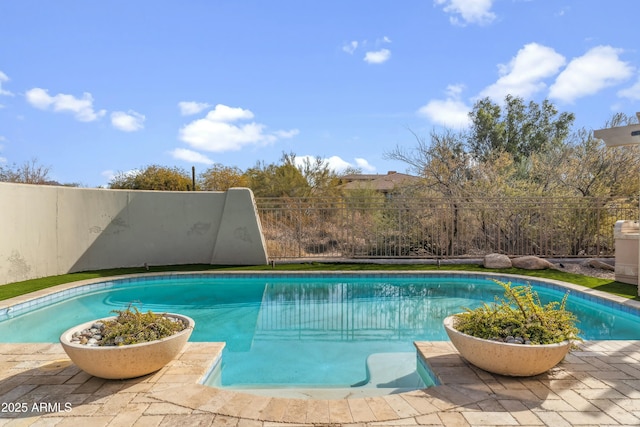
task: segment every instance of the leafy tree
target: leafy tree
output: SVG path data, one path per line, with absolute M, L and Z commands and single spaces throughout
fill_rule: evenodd
M 474 195 L 508 195 L 512 196 L 549 194 L 548 190 L 560 188 L 561 184 L 550 178 L 556 175 L 552 167 L 558 168 L 566 159 L 564 152 L 574 118 L 573 113 L 559 113 L 553 104 L 546 100 L 540 105 L 532 101 L 527 104 L 519 97 L 507 96 L 503 106 L 485 98 L 476 102 L 470 115 L 471 124 L 468 130 L 461 132 L 447 130 L 438 133 L 433 131 L 428 140 L 413 134 L 418 143 L 416 149 L 408 150 L 399 147 L 387 154 L 389 158 L 407 163 L 415 173 L 424 177 L 426 186 L 438 195 L 447 197 L 456 196 L 470 197 Z
M 526 106 L 522 98 L 506 95 L 503 107 L 487 98 L 477 101 L 469 115 L 472 123 L 467 142 L 471 154 L 480 161 L 485 161 L 503 152 L 511 153 L 517 163 L 529 158 L 534 153 L 539 153 L 550 149 L 560 144 L 569 134 L 575 118 L 573 113 L 559 113 L 555 106 L 548 100 L 544 100 L 540 105 L 531 100 Z
M 220 164 L 216 164 L 203 172 L 200 176 L 200 186 L 202 190 L 217 191 L 225 191 L 233 187 L 248 187 L 249 178 L 237 167 L 228 167 Z
M 192 190 L 192 180 L 189 174 L 185 170 L 175 167 L 172 168 L 158 165 L 150 165 L 143 169 L 133 172 L 120 172 L 109 182 L 109 188 L 114 189 L 149 190 L 178 191 L 187 191 Z

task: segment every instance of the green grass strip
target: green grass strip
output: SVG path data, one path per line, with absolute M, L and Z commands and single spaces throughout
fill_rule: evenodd
M 0 301 L 66 283 L 90 279 L 140 273 L 176 272 L 221 271 L 370 271 L 406 271 L 410 270 L 423 271 L 460 271 L 505 273 L 558 280 L 613 294 L 631 299 L 639 300 L 637 286 L 610 280 L 553 270 L 524 270 L 515 268 L 503 269 L 487 269 L 477 264 L 448 264 L 439 266 L 430 264 L 405 264 L 325 263 L 314 262 L 310 263 L 277 264 L 273 267 L 269 265 L 238 267 L 240 266 L 218 266 L 203 264 L 171 266 L 153 266 L 147 270 L 141 267 L 135 268 L 122 268 L 85 272 L 80 272 L 23 281 L 0 286 Z

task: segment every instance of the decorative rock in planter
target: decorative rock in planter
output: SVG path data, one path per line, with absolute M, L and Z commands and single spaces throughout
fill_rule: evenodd
M 105 320 L 114 320 L 116 316 L 98 320 L 91 321 L 76 326 L 63 333 L 60 338 L 60 342 L 70 359 L 82 370 L 94 376 L 107 379 L 120 379 L 133 378 L 149 374 L 159 370 L 179 354 L 188 340 L 195 325 L 194 320 L 189 317 L 177 314 L 168 313 L 164 316 L 178 319 L 187 325 L 185 329 L 165 338 L 153 341 L 117 346 L 100 346 L 83 344 L 72 341 L 74 333 L 88 329 L 98 322 Z
M 478 338 L 462 333 L 453 328 L 454 316 L 450 316 L 444 319 L 444 327 L 452 343 L 462 357 L 472 364 L 484 370 L 497 374 L 509 376 L 532 376 L 544 373 L 562 361 L 571 348 L 571 341 L 566 341 L 555 344 L 534 345 L 506 343 Z

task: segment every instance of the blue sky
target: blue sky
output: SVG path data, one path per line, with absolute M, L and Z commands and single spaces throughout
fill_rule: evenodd
M 640 2 L 636 0 L 414 0 L 393 1 L 359 0 L 112 1 L 68 1 L 0 0 L 0 162 L 21 164 L 33 158 L 51 167 L 51 177 L 61 182 L 77 182 L 85 186 L 104 186 L 113 174 L 155 164 L 203 170 L 215 163 L 247 169 L 259 161 L 278 162 L 283 152 L 324 158 L 338 171 L 350 165 L 372 174 L 406 170 L 406 165 L 383 158 L 395 146 L 415 147 L 412 131 L 422 136 L 444 127 L 459 129 L 465 126 L 468 113 L 476 100 L 487 95 L 499 103 L 507 93 L 539 102 L 548 97 L 560 110 L 576 113 L 576 127 L 599 129 L 616 111 L 631 115 L 640 110 Z

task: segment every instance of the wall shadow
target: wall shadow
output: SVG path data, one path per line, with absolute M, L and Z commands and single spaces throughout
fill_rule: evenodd
M 97 378 L 85 373 L 69 360 L 61 357 L 61 359 L 45 363 L 41 366 L 29 369 L 6 377 L 0 380 L 0 419 L 25 419 L 58 414 L 62 416 L 73 416 L 73 412 L 83 405 L 90 404 L 109 396 L 137 387 L 150 379 L 154 374 L 127 380 L 109 380 Z

